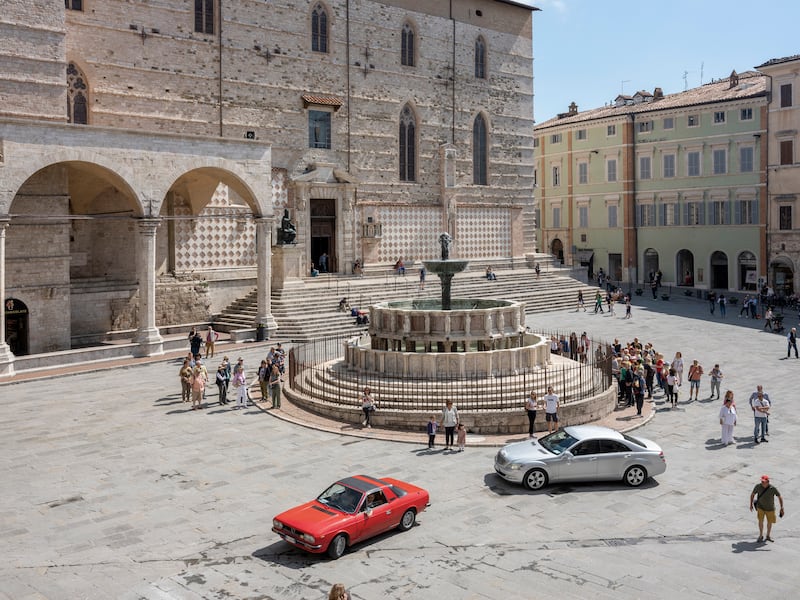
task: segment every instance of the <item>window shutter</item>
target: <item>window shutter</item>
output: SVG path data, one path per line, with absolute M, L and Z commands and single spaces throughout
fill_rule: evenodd
M 738 225 L 743 223 L 742 216 L 742 208 L 743 208 L 741 199 L 734 202 L 735 208 L 734 224 Z

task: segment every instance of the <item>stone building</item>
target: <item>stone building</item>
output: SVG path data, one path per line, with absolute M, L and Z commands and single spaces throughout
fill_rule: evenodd
M 618 96 L 612 104 L 579 112 L 576 106 L 536 126 L 537 203 L 542 216 L 538 220 L 542 245 L 569 264 L 588 266 L 590 273 L 602 270 L 616 282 L 629 285 L 648 283 L 650 276 L 660 270 L 665 284 L 709 289 L 754 291 L 767 269 L 766 229 L 767 217 L 766 134 L 767 124 L 766 77 L 753 71 L 726 77 L 681 93 L 665 94 L 659 89 Z
M 796 218 L 800 209 L 800 161 L 798 157 L 798 134 L 800 127 L 800 55 L 770 59 L 756 69 L 768 76 L 767 88 L 769 93 L 767 142 L 769 150 L 768 171 L 769 205 L 767 224 L 767 240 L 770 260 L 768 278 L 769 283 L 777 292 L 789 295 L 800 292 L 800 278 L 795 276 L 800 266 L 800 236 L 798 232 L 800 221 Z
M 49 352 L 99 342 L 108 331 L 132 329 L 144 355 L 162 352 L 161 325 L 204 321 L 256 285 L 259 299 L 257 323 L 274 332 L 277 326 L 270 313 L 270 292 L 289 275 L 301 276 L 325 253 L 332 272 L 349 274 L 356 259 L 369 267 L 435 256 L 437 233 L 447 229 L 456 240 L 454 255 L 464 258 L 520 258 L 536 249 L 533 215 L 532 6 L 528 0 L 275 0 L 268 3 L 239 0 L 167 0 L 145 3 L 61 0 L 5 0 L 0 20 L 0 295 L 7 302 L 0 345 L 0 373 L 13 370 L 13 353 Z M 296 244 L 276 246 L 279 217 L 287 209 L 297 229 Z

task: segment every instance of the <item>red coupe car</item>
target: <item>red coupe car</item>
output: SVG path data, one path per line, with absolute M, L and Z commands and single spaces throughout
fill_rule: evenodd
M 327 553 L 333 559 L 339 558 L 349 546 L 395 528 L 407 532 L 415 523 L 417 514 L 429 506 L 429 494 L 426 490 L 405 482 L 390 478 L 379 479 L 364 475 L 357 475 L 335 482 L 314 500 L 284 512 L 274 518 L 272 530 L 288 543 L 312 553 Z

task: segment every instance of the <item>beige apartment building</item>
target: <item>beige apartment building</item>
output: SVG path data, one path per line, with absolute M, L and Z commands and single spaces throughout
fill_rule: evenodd
M 289 277 L 303 277 L 325 253 L 330 271 L 348 275 L 357 260 L 369 268 L 436 256 L 438 233 L 449 230 L 456 242 L 453 254 L 463 258 L 522 258 L 536 247 L 533 206 L 532 6 L 528 0 L 276 0 L 268 3 L 245 0 L 164 0 L 146 3 L 62 0 L 6 0 L 0 18 L 0 290 L 6 310 L 0 325 L 0 374 L 13 371 L 13 355 L 48 352 L 100 342 L 108 331 L 133 329 L 143 355 L 162 352 L 161 326 L 206 320 L 236 298 L 258 289 L 258 324 L 273 332 L 278 326 L 270 313 L 270 296 Z M 286 213 L 298 231 L 291 244 L 282 244 L 277 231 Z
M 796 274 L 800 264 L 800 184 L 800 161 L 798 157 L 798 144 L 800 128 L 800 55 L 773 59 L 755 68 L 767 75 L 768 103 L 768 165 L 767 169 L 769 204 L 767 224 L 767 242 L 770 256 L 769 271 L 769 284 L 786 295 L 800 292 L 800 282 Z

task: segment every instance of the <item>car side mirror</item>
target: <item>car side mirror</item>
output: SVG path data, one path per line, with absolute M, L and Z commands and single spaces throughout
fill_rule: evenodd
M 571 452 L 567 450 L 562 453 L 562 457 L 567 460 L 570 459 L 574 458 L 574 456 Z

